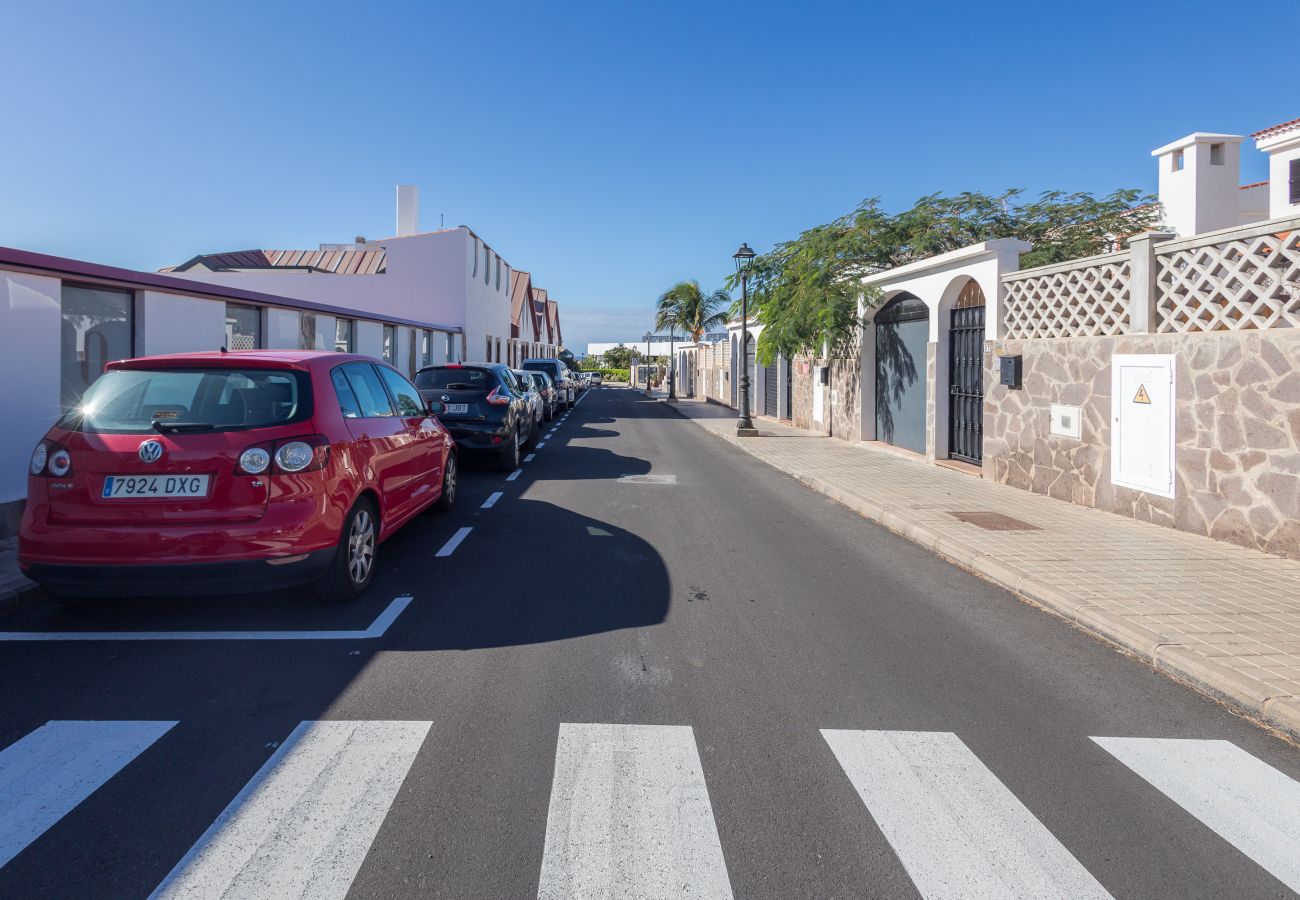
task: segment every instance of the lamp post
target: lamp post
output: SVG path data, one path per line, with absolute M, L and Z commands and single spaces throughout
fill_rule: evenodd
M 742 284 L 742 341 L 740 351 L 740 368 L 742 372 L 740 380 L 740 410 L 737 422 L 737 436 L 746 437 L 758 436 L 758 431 L 754 426 L 750 417 L 750 381 L 748 361 L 748 340 L 747 275 L 755 253 L 745 242 L 733 256 Z
M 650 373 L 649 363 L 650 357 L 650 349 L 652 336 L 652 332 L 648 331 L 644 336 L 646 343 L 645 367 L 646 371 L 645 379 L 646 381 L 646 387 L 645 391 L 647 395 L 651 394 Z
M 675 348 L 674 344 L 675 338 L 675 317 L 670 317 L 668 321 L 670 329 L 670 350 L 668 361 L 667 373 L 669 388 L 669 393 L 667 398 L 667 402 L 676 402 L 677 398 L 675 390 L 676 376 Z

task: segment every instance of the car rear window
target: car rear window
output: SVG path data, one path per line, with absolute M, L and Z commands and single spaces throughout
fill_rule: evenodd
M 523 368 L 527 370 L 541 371 L 553 374 L 557 368 L 556 364 L 544 361 L 530 362 L 523 362 Z
M 59 427 L 87 432 L 120 433 L 143 433 L 155 431 L 229 431 L 291 424 L 309 418 L 312 412 L 310 381 L 305 373 L 287 369 L 128 369 L 108 371 L 89 388 L 78 406 L 64 416 Z
M 416 388 L 423 389 L 464 390 L 487 390 L 496 385 L 496 379 L 489 370 L 481 368 L 461 367 L 442 369 L 426 369 L 417 373 L 415 378 Z

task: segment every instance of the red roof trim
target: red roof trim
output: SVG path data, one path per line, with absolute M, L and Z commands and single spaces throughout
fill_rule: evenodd
M 1251 137 L 1257 140 L 1263 138 L 1270 137 L 1276 134 L 1296 126 L 1300 126 L 1300 117 L 1292 120 L 1274 125 L 1252 134 Z

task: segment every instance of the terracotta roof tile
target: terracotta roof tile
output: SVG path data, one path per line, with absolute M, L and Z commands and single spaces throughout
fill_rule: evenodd
M 1284 131 L 1300 126 L 1300 117 L 1292 120 L 1274 125 L 1252 134 L 1251 137 L 1257 140 L 1273 136 Z

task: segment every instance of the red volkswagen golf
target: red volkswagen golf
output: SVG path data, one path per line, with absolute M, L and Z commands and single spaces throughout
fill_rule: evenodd
M 55 595 L 90 596 L 263 590 L 314 581 L 322 598 L 341 601 L 361 595 L 373 578 L 377 545 L 425 508 L 450 509 L 455 500 L 457 473 L 455 445 L 434 417 L 441 405 L 424 403 L 417 389 L 397 371 L 371 358 L 336 353 L 299 351 L 197 352 L 116 362 L 89 388 L 80 405 L 57 423 L 35 449 L 30 462 L 28 500 L 20 532 L 19 563 L 25 573 Z

